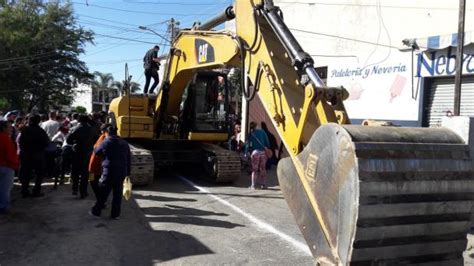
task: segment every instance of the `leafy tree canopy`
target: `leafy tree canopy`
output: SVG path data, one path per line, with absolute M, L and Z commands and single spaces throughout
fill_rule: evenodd
M 123 95 L 126 85 L 126 81 L 115 81 L 114 83 L 114 87 L 119 90 Z M 139 83 L 132 81 L 130 83 L 130 89 L 131 93 L 136 93 L 141 91 L 141 88 Z
M 230 86 L 230 90 L 231 96 L 240 96 L 242 95 L 242 91 L 241 86 L 242 86 L 241 81 L 241 69 L 239 68 L 234 68 L 229 75 Z
M 84 114 L 88 111 L 87 110 L 85 107 L 81 106 L 76 106 L 75 109 L 76 112 L 80 114 Z
M 70 104 L 74 95 L 73 88 L 80 82 L 88 83 L 92 77 L 83 61 L 79 60 L 79 55 L 83 53 L 85 45 L 89 42 L 93 43 L 93 32 L 84 29 L 78 25 L 73 15 L 72 3 L 68 2 L 35 0 L 0 0 L 0 96 L 6 98 L 12 108 L 30 111 L 34 107 L 43 110 L 57 106 Z

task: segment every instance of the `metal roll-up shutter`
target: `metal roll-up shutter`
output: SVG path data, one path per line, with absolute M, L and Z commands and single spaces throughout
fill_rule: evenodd
M 427 120 L 429 127 L 437 127 L 441 126 L 442 117 L 446 116 L 449 112 L 453 113 L 454 105 L 454 77 L 448 78 L 438 78 L 434 79 L 428 93 L 429 95 L 427 109 Z M 460 116 L 474 116 L 474 76 L 466 76 L 468 77 L 463 77 L 461 95 L 461 105 Z

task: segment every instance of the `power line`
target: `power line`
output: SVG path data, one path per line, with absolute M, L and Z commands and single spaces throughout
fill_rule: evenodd
M 126 23 L 124 22 L 112 20 L 100 18 L 92 16 L 82 14 L 78 13 L 75 13 L 80 17 L 85 17 L 98 20 L 114 23 L 130 26 L 137 28 L 140 25 Z
M 142 31 L 132 28 L 126 28 L 112 25 L 100 23 L 99 22 L 84 20 L 80 20 L 78 21 L 82 24 L 99 27 L 114 29 L 120 30 L 119 32 L 115 32 L 109 33 L 113 35 L 116 34 L 121 34 L 129 32 L 143 33 L 149 35 L 154 35 L 152 36 L 156 35 L 149 32 L 143 31 Z
M 16 69 L 21 68 L 30 67 L 34 68 L 38 66 L 47 64 L 58 63 L 57 61 L 62 60 L 65 58 L 60 58 L 58 59 L 54 59 L 43 61 L 36 63 L 28 64 L 26 67 L 24 64 L 18 65 L 12 65 L 1 68 L 0 67 L 0 71 L 3 71 Z
M 323 33 L 321 33 L 310 31 L 292 28 L 289 29 L 293 31 L 299 32 L 317 35 L 341 39 L 357 42 L 369 44 L 378 46 L 390 48 L 395 49 L 399 49 L 399 47 L 377 43 L 367 41 L 356 39 L 346 37 L 335 35 Z
M 90 54 L 86 54 L 83 58 L 98 54 L 116 47 L 119 46 L 127 44 L 128 45 L 129 43 L 125 42 L 132 40 L 138 44 L 156 44 L 156 42 L 150 42 L 142 41 L 138 41 L 138 37 L 143 34 L 144 34 L 144 32 L 140 32 L 140 34 L 136 34 L 127 38 L 120 37 L 107 35 L 104 37 L 109 38 L 113 38 L 118 39 L 123 42 L 121 43 L 117 43 L 110 45 L 109 45 L 98 51 L 96 51 Z M 106 35 L 104 34 L 95 34 L 98 35 Z
M 49 56 L 54 55 L 58 52 L 55 51 L 54 52 L 50 52 L 37 54 L 31 55 L 26 56 L 14 57 L 3 59 L 0 60 L 0 63 L 7 63 L 17 61 L 25 61 L 30 60 L 39 59 L 43 57 L 51 57 Z
M 132 62 L 140 61 L 143 59 L 126 59 L 122 60 L 114 60 L 98 62 L 88 62 L 87 65 L 99 66 L 106 65 L 123 64 L 121 63 Z
M 180 2 L 160 2 L 142 1 L 124 1 L 124 2 L 136 4 L 144 4 L 163 5 L 173 5 L 192 6 L 202 6 L 211 5 L 215 5 L 215 3 L 198 3 Z
M 311 1 L 313 2 L 309 2 L 287 1 L 276 1 L 277 3 L 275 4 L 291 4 L 312 5 L 316 5 L 337 6 L 343 6 L 364 7 L 378 7 L 378 5 L 376 4 L 365 4 L 343 3 L 337 3 L 319 2 Z M 383 8 L 401 9 L 405 9 L 438 10 L 447 10 L 458 11 L 458 8 L 456 7 L 451 8 L 447 7 L 437 7 L 425 6 L 427 7 L 419 6 L 421 7 L 413 6 L 401 6 L 389 5 L 380 6 Z M 468 10 L 472 11 L 472 9 L 468 9 Z
M 100 41 L 102 42 L 96 42 L 96 45 L 111 45 L 115 46 L 130 45 L 145 45 L 142 43 L 136 43 L 120 42 L 104 42 Z
M 116 29 L 121 30 L 124 32 L 132 31 L 135 32 L 140 32 L 137 30 L 129 28 L 125 28 L 117 26 L 91 21 L 79 19 L 80 24 L 84 24 L 93 26 L 102 27 L 113 29 Z
M 189 14 L 177 13 L 160 13 L 143 11 L 131 10 L 115 8 L 92 4 L 88 4 L 77 2 L 71 2 L 78 5 L 84 5 L 97 8 L 111 10 L 123 12 L 132 13 L 142 14 L 151 15 L 157 15 L 176 16 L 180 16 L 199 15 L 206 15 L 202 13 Z
M 98 54 L 116 47 L 122 45 L 120 44 L 115 44 L 113 45 L 109 45 L 98 51 L 96 51 L 90 54 L 86 54 L 83 58 Z M 140 36 L 143 35 L 143 32 L 139 34 L 134 34 L 128 38 L 132 38 L 136 39 Z M 127 44 L 127 42 L 123 40 L 118 40 L 124 44 Z M 141 43 L 140 43 L 138 44 L 143 44 Z
M 121 36 L 119 37 L 130 39 L 137 39 L 141 41 L 157 41 L 157 39 L 163 39 L 158 37 L 158 35 L 153 35 L 157 37 L 149 37 L 149 33 L 142 32 L 138 31 L 135 32 L 139 34 L 139 35 L 135 37 L 131 36 Z M 112 34 L 106 33 L 94 33 L 97 35 L 101 35 L 96 37 L 97 38 L 104 38 L 103 35 L 106 35 L 116 37 L 114 34 L 119 34 L 117 33 Z M 148 35 L 145 37 L 141 37 L 144 34 Z M 133 33 L 135 33 L 134 31 Z M 140 35 L 141 33 L 142 35 Z
M 135 39 L 132 39 L 120 37 L 108 35 L 102 34 L 97 34 L 96 32 L 96 35 L 108 38 L 123 40 L 135 42 L 151 44 L 156 44 L 156 42 L 151 42 L 143 41 Z
M 147 25 L 147 27 L 154 27 L 160 25 L 162 25 L 170 21 L 169 20 L 168 18 L 167 20 L 166 20 L 159 22 Z
M 143 33 L 151 35 L 155 35 L 154 34 L 147 32 L 137 30 L 140 25 L 129 24 L 127 23 L 123 23 L 116 21 L 98 18 L 90 16 L 84 15 L 80 15 L 79 14 L 79 18 L 77 18 L 81 23 L 90 25 L 95 26 L 99 26 L 122 30 L 120 33 L 129 32 L 131 31 L 136 32 Z M 80 17 L 84 17 L 113 23 L 123 24 L 128 26 L 132 26 L 133 28 L 120 27 L 120 26 L 102 23 L 100 22 L 82 19 Z M 167 19 L 163 22 L 152 24 L 150 25 L 153 25 L 163 24 L 169 21 Z M 114 34 L 119 34 L 115 32 Z

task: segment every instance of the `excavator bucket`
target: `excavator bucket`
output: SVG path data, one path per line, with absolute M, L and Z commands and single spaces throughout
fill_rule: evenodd
M 343 265 L 390 265 L 411 264 L 462 265 L 462 255 L 467 243 L 466 237 L 471 223 L 474 195 L 473 162 L 470 156 L 469 148 L 458 135 L 447 129 L 387 127 L 369 127 L 350 125 L 327 124 L 316 130 L 308 144 L 298 156 L 281 160 L 278 166 L 278 178 L 285 197 L 317 263 Z

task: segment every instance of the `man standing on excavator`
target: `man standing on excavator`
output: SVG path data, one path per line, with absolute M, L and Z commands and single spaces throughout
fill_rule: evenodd
M 155 45 L 152 49 L 148 50 L 143 59 L 144 65 L 144 72 L 146 79 L 145 85 L 144 88 L 144 94 L 148 94 L 148 90 L 151 78 L 153 77 L 154 82 L 151 87 L 149 92 L 151 95 L 159 82 L 158 70 L 160 65 L 158 56 L 159 46 Z

